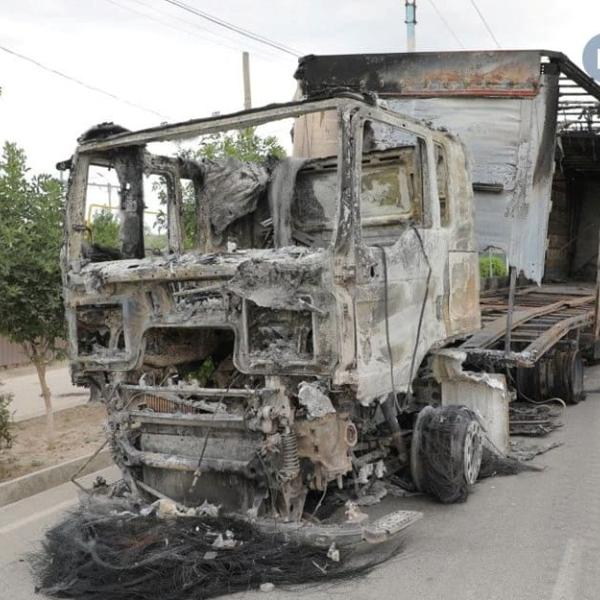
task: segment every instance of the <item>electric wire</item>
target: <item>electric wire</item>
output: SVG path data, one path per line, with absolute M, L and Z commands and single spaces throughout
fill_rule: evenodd
M 414 346 L 411 362 L 407 386 L 406 397 L 408 400 L 410 392 L 413 378 L 416 359 L 421 332 L 425 309 L 429 292 L 429 287 L 432 274 L 432 268 L 421 236 L 417 228 L 413 224 L 411 228 L 417 237 L 420 247 L 421 252 L 425 260 L 428 271 L 425 284 L 425 289 L 421 306 Z
M 215 410 L 212 414 L 204 439 L 203 444 L 196 469 L 194 472 L 191 485 L 188 491 L 191 493 L 194 489 L 201 474 L 201 468 L 205 453 L 207 448 L 208 440 L 212 433 L 214 422 L 219 409 L 228 393 L 235 382 L 241 374 L 240 372 L 236 372 L 231 378 L 226 389 L 218 401 Z
M 474 0 L 469 0 L 475 10 L 478 14 L 483 24 L 491 37 L 495 43 L 498 49 L 501 49 L 501 46 L 499 42 L 493 32 L 487 21 Z
M 154 22 L 178 32 L 182 32 L 197 39 L 202 39 L 206 43 L 219 45 L 225 48 L 238 52 L 244 49 L 241 45 L 235 45 L 234 41 L 216 33 L 189 20 L 183 19 L 169 13 L 147 5 L 139 0 L 129 0 L 146 9 L 150 9 L 158 14 L 192 27 L 218 39 L 213 40 L 203 36 L 197 32 L 173 24 L 168 22 L 163 18 L 157 17 L 146 12 L 121 3 L 116 0 L 107 0 L 105 1 L 121 9 L 134 13 Z M 275 57 L 274 53 L 260 52 L 253 50 L 253 55 L 258 55 L 266 60 L 273 60 Z M 231 44 L 225 43 L 231 40 Z
M 424 295 L 422 300 L 412 356 L 406 393 L 405 397 L 408 399 L 412 382 L 424 315 L 425 307 L 427 302 L 429 291 L 429 287 L 432 274 L 432 269 L 421 235 L 416 227 L 411 226 L 418 240 L 421 252 L 425 260 L 428 270 L 425 285 Z M 374 246 L 381 250 L 384 278 L 384 294 L 385 330 L 386 344 L 389 356 L 390 377 L 393 396 L 397 410 L 399 410 L 395 385 L 394 366 L 391 341 L 389 327 L 389 309 L 388 286 L 387 259 L 384 247 L 378 244 Z
M 134 108 L 147 112 L 159 117 L 164 120 L 170 120 L 169 117 L 153 109 L 131 101 L 93 85 L 87 83 L 56 69 L 49 67 L 30 57 L 2 45 L 0 45 L 0 50 L 4 52 L 36 66 L 41 69 L 74 83 L 87 89 L 103 95 Z
M 388 350 L 391 387 L 395 405 L 397 409 L 399 409 L 395 385 L 394 364 L 389 326 L 389 308 L 388 285 L 388 279 L 387 256 L 384 247 L 378 244 L 374 245 L 381 251 L 384 281 L 383 293 L 384 295 L 385 331 L 386 345 Z
M 529 403 L 536 405 L 548 405 L 551 403 L 558 403 L 562 406 L 563 410 L 566 410 L 567 406 L 566 402 L 562 399 L 557 397 L 553 397 L 543 400 L 538 401 L 534 400 L 525 394 L 522 390 L 518 385 L 517 381 L 512 375 L 508 366 L 505 371 L 507 378 L 511 381 L 517 393 L 518 397 Z
M 321 495 L 315 508 L 310 515 L 311 518 L 315 518 L 316 514 L 320 508 L 324 500 L 328 490 L 328 484 L 326 483 L 324 487 L 324 489 Z
M 119 8 L 139 15 L 147 19 L 176 31 L 186 33 L 192 36 L 202 38 L 199 35 L 181 27 L 176 26 L 142 11 L 113 0 L 104 0 L 107 2 Z M 224 44 L 216 40 L 215 43 L 231 49 L 239 50 L 237 48 Z M 191 24 L 188 20 L 184 22 Z M 143 5 L 143 3 L 136 3 L 138 4 Z M 208 31 L 201 27 L 204 31 Z M 167 14 L 160 11 L 163 14 Z
M 266 37 L 243 28 L 188 5 L 178 0 L 162 0 L 165 2 L 213 23 L 219 26 L 260 43 L 271 47 L 275 49 L 298 58 L 303 54 L 297 50 Z
M 446 28 L 453 37 L 459 46 L 463 49 L 465 49 L 464 45 L 457 35 L 433 0 L 428 0 L 435 12 Z

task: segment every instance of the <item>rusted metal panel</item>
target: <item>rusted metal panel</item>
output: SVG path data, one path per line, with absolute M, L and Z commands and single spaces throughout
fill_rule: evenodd
M 309 96 L 346 88 L 361 91 L 369 91 L 388 96 L 434 97 L 455 96 L 531 97 L 538 93 L 540 85 L 540 50 L 523 51 L 428 52 L 394 54 L 372 54 L 325 56 L 307 56 L 301 59 L 296 74 L 305 94 Z
M 510 347 L 502 358 L 502 340 L 506 331 L 508 307 L 504 293 L 482 298 L 482 312 L 486 322 L 482 330 L 476 333 L 459 347 L 468 353 L 470 359 L 486 358 L 531 368 L 539 358 L 570 332 L 590 325 L 593 321 L 595 313 L 595 296 L 591 288 L 570 288 L 565 286 L 547 287 L 540 288 L 528 288 L 519 292 L 515 299 L 515 311 L 512 316 Z
M 565 301 L 552 302 L 548 304 L 531 308 L 520 310 L 514 313 L 512 321 L 513 327 L 516 327 L 531 320 L 533 318 L 559 311 L 565 308 L 586 305 L 593 301 L 593 296 L 578 297 Z M 464 348 L 482 348 L 491 347 L 496 342 L 501 339 L 505 332 L 506 328 L 506 314 L 495 319 L 474 335 L 461 346 Z M 492 304 L 493 310 L 506 310 L 506 304 Z M 486 304 L 484 303 L 482 307 L 485 313 Z
M 587 307 L 587 310 L 582 310 L 578 313 L 561 320 L 535 337 L 535 338 L 525 349 L 523 353 L 530 356 L 534 362 L 557 344 L 556 343 L 571 331 L 588 326 L 593 322 L 595 314 L 592 303 L 595 301 L 595 296 Z

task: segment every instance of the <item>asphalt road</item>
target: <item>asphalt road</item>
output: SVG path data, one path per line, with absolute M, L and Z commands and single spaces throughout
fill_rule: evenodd
M 405 552 L 358 581 L 317 588 L 311 587 L 289 591 L 276 590 L 270 593 L 252 592 L 237 595 L 235 600 L 282 599 L 324 600 L 331 597 L 382 600 L 598 600 L 600 592 L 600 394 L 594 392 L 579 406 L 569 408 L 564 419 L 565 427 L 551 436 L 551 441 L 564 441 L 563 446 L 537 458 L 535 462 L 548 466 L 543 473 L 524 473 L 517 476 L 490 479 L 479 483 L 466 504 L 443 506 L 424 498 L 395 500 L 395 507 L 424 511 L 425 517 L 406 533 Z M 28 600 L 36 598 L 27 564 L 21 560 L 24 553 L 36 547 L 44 529 L 53 523 L 77 496 L 69 484 L 0 509 L 0 600 Z M 600 390 L 600 367 L 593 367 L 586 372 L 586 388 Z
M 0 371 L 1 392 L 13 394 L 13 401 L 11 405 L 14 420 L 19 421 L 40 416 L 45 414 L 44 404 L 37 375 L 34 368 L 30 366 Z M 86 403 L 89 398 L 89 390 L 72 385 L 68 367 L 64 363 L 51 366 L 47 372 L 46 378 L 52 393 L 54 410 L 57 411 Z

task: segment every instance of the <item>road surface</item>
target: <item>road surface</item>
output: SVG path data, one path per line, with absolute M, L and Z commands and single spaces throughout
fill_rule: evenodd
M 250 592 L 237 595 L 235 600 L 285 600 L 302 596 L 303 600 L 324 600 L 332 597 L 377 600 L 598 600 L 600 592 L 600 393 L 592 393 L 584 403 L 567 410 L 564 428 L 550 436 L 553 441 L 564 441 L 564 445 L 535 460 L 547 466 L 547 471 L 486 480 L 479 483 L 466 504 L 443 506 L 422 497 L 395 501 L 397 508 L 422 510 L 426 516 L 406 533 L 406 551 L 397 558 L 378 568 L 367 577 L 345 584 L 291 591 L 276 590 L 270 593 Z M 12 600 L 37 600 L 27 566 L 21 557 L 38 543 L 44 529 L 56 521 L 64 510 L 76 500 L 70 483 L 0 510 L 0 597 Z M 586 389 L 600 389 L 600 366 L 586 372 Z
M 11 409 L 14 413 L 14 421 L 20 421 L 45 414 L 43 400 L 37 375 L 33 367 L 24 367 L 0 371 L 0 392 L 13 394 Z M 50 366 L 47 372 L 47 381 L 52 393 L 54 410 L 61 410 L 85 403 L 89 398 L 89 391 L 84 388 L 72 386 L 68 367 L 63 364 Z

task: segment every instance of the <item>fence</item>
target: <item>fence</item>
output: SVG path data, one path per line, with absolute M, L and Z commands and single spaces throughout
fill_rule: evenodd
M 26 365 L 30 362 L 20 345 L 12 343 L 7 339 L 0 336 L 0 368 Z

